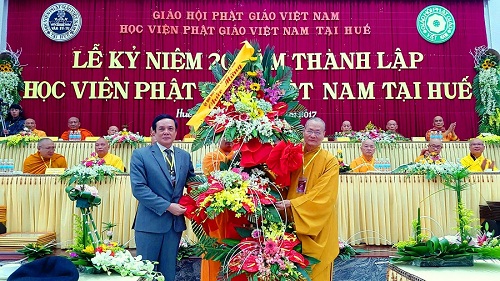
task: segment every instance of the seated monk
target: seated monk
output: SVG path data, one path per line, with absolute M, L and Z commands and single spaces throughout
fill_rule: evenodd
M 433 136 L 437 135 L 440 139 L 442 135 L 442 141 L 458 141 L 459 139 L 455 132 L 456 124 L 456 122 L 451 123 L 448 129 L 445 129 L 443 118 L 440 116 L 435 116 L 433 120 L 433 125 L 434 127 L 426 132 L 426 139 L 428 142 L 431 138 L 431 134 Z
M 80 128 L 80 122 L 78 118 L 76 117 L 70 117 L 68 121 L 68 126 L 69 130 L 65 131 L 61 136 L 61 139 L 65 140 L 69 140 L 69 137 L 70 133 L 80 133 L 80 140 L 85 140 L 86 137 L 92 137 L 93 135 L 89 130 L 82 128 Z
M 202 163 L 202 168 L 203 172 L 207 177 L 213 170 L 219 170 L 221 161 L 226 163 L 232 159 L 234 155 L 234 151 L 232 151 L 232 147 L 233 143 L 222 139 L 219 146 L 218 150 L 208 153 L 204 157 Z
M 109 152 L 110 147 L 108 141 L 101 137 L 95 143 L 95 151 L 97 154 L 99 158 L 104 159 L 106 165 L 112 166 L 118 169 L 122 172 L 124 172 L 124 165 L 121 158 L 120 157 L 110 153 Z
M 39 137 L 47 137 L 46 133 L 44 131 L 38 130 L 36 128 L 36 123 L 34 119 L 30 118 L 29 118 L 25 120 L 25 127 L 29 129 L 32 133 L 33 134 Z
M 341 134 L 344 136 L 350 136 L 352 133 L 352 129 L 351 122 L 347 120 L 344 120 L 341 126 Z
M 497 167 L 495 166 L 495 162 L 486 158 L 483 154 L 485 147 L 483 141 L 476 138 L 470 140 L 469 146 L 470 154 L 466 156 L 461 159 L 462 166 L 466 167 L 469 171 L 474 172 L 498 171 Z
M 55 153 L 55 146 L 53 141 L 47 138 L 44 138 L 39 141 L 37 146 L 38 152 L 32 154 L 25 159 L 23 165 L 23 173 L 32 174 L 44 174 L 47 168 L 67 168 L 67 163 L 65 157 L 59 154 Z
M 375 171 L 375 166 L 374 168 L 375 161 L 375 157 L 373 157 L 374 154 L 376 149 L 375 145 L 373 141 L 369 139 L 365 140 L 361 143 L 361 149 L 362 155 L 351 162 L 350 166 L 352 170 L 350 171 L 354 172 L 358 172 L 362 173 L 370 171 Z
M 425 164 L 423 163 L 436 164 L 441 164 L 445 162 L 445 159 L 441 157 L 440 153 L 443 147 L 442 142 L 440 139 L 431 139 L 428 144 L 427 148 L 423 149 L 420 154 L 415 160 L 416 163 L 420 163 Z
M 117 133 L 119 132 L 119 130 L 117 126 L 112 125 L 112 126 L 109 127 L 107 131 L 108 136 L 112 136 Z

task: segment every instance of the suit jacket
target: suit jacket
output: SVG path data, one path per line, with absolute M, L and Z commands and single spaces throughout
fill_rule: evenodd
M 173 227 L 174 231 L 180 232 L 186 229 L 184 216 L 176 216 L 165 210 L 173 203 L 177 203 L 181 197 L 188 178 L 195 176 L 190 154 L 180 148 L 174 147 L 175 166 L 176 178 L 176 187 L 172 186 L 169 169 L 163 155 L 158 146 L 155 144 L 146 147 L 134 150 L 132 155 L 130 167 L 130 176 L 133 196 L 139 201 L 139 203 L 135 219 L 132 228 L 137 231 L 156 233 L 166 233 Z

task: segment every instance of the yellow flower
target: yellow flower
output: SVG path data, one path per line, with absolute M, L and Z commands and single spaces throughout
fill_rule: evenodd
M 339 163 L 340 162 L 343 162 L 343 158 L 338 158 Z
M 341 154 L 342 153 L 342 149 L 338 149 L 337 152 L 337 154 Z
M 256 61 L 257 61 L 258 58 L 256 57 L 250 57 L 249 60 L 253 62 Z
M 82 252 L 89 254 L 94 254 L 94 249 L 93 245 L 88 245 Z
M 3 63 L 5 64 L 0 64 L 0 72 L 11 72 L 13 71 L 12 67 L 10 63 Z
M 249 77 L 256 77 L 257 75 L 257 73 L 252 71 L 248 71 L 247 74 Z
M 250 86 L 250 89 L 256 91 L 260 90 L 260 84 L 256 83 L 252 83 Z

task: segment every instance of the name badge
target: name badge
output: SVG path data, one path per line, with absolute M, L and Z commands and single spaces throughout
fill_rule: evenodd
M 305 177 L 299 177 L 298 181 L 297 192 L 297 193 L 302 194 L 304 194 L 306 191 L 307 178 Z
M 66 168 L 47 168 L 45 172 L 45 174 L 50 175 L 62 175 L 64 173 L 65 169 Z

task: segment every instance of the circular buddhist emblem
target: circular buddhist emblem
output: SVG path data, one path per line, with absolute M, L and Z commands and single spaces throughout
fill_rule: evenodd
M 60 42 L 64 42 L 68 41 L 72 39 L 77 35 L 81 28 L 82 21 L 81 15 L 77 9 L 71 5 L 66 3 L 56 3 L 47 8 L 43 14 L 41 20 L 41 26 L 42 30 L 47 37 L 54 41 Z
M 455 20 L 453 16 L 450 11 L 443 7 L 438 5 L 432 5 L 423 9 L 419 14 L 417 18 L 417 29 L 420 35 L 427 41 L 431 43 L 438 44 L 444 43 L 450 39 L 454 33 L 456 25 Z

